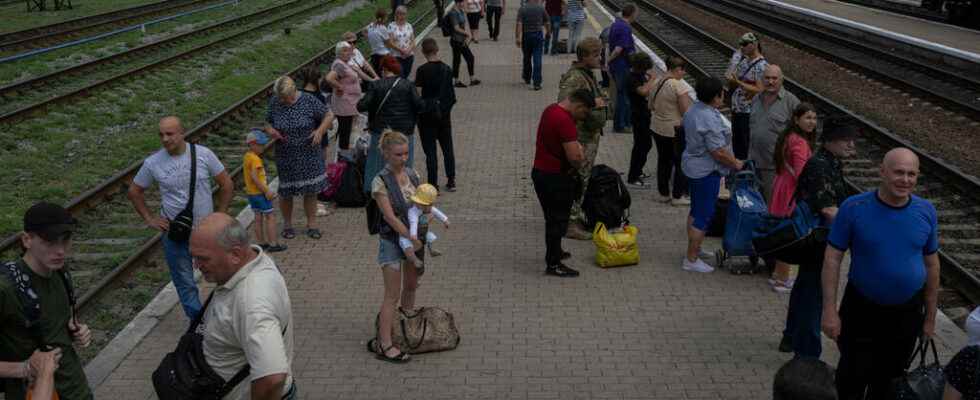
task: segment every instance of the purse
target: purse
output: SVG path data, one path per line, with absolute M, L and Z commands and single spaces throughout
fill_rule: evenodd
M 752 243 L 757 255 L 764 257 L 773 257 L 778 260 L 791 264 L 800 264 L 819 258 L 825 247 L 828 228 L 821 225 L 820 216 L 813 211 L 805 201 L 798 200 L 792 214 L 788 217 L 778 217 L 767 214 L 753 232 Z
M 193 226 L 194 217 L 193 213 L 196 183 L 197 158 L 196 157 L 196 146 L 192 143 L 187 143 L 190 147 L 191 167 L 189 198 L 187 206 L 169 223 L 167 235 L 170 240 L 176 242 L 185 242 L 189 240 Z
M 415 313 L 410 315 L 400 308 L 395 315 L 395 322 L 392 326 L 392 343 L 406 353 L 413 354 L 451 350 L 457 347 L 461 339 L 452 314 L 440 308 L 434 307 L 422 307 Z M 375 322 L 377 332 L 380 313 Z M 371 349 L 376 352 L 379 349 Z
M 899 400 L 942 400 L 945 382 L 942 367 L 939 362 L 937 350 L 933 339 L 926 340 L 925 337 L 920 337 L 916 350 L 910 359 L 904 376 L 895 379 L 892 383 L 893 392 L 888 398 Z M 919 366 L 911 372 L 907 370 L 919 355 Z M 927 352 L 930 348 L 933 355 L 933 363 L 926 364 Z

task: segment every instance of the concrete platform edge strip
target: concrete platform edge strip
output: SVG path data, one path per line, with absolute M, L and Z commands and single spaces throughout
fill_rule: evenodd
M 975 63 L 980 63 L 980 54 L 962 50 L 895 32 L 816 11 L 774 0 L 755 0 L 776 7 L 790 10 L 805 15 L 822 19 L 848 27 L 885 37 L 889 39 L 930 50 L 939 53 L 958 58 Z
M 935 338 L 939 346 L 943 347 L 955 354 L 957 352 L 967 344 L 967 337 L 965 332 L 961 329 L 941 311 L 937 311 Z M 643 40 L 633 34 L 636 45 L 643 51 L 651 55 L 656 61 L 660 58 L 647 46 Z M 602 11 L 609 20 L 615 20 L 614 16 L 598 1 L 592 3 Z M 758 0 L 761 1 L 771 1 L 769 0 Z

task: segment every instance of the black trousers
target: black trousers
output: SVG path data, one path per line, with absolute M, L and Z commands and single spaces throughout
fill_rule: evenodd
M 746 160 L 748 157 L 750 142 L 750 113 L 733 113 L 732 130 L 732 144 L 734 156 L 740 160 Z
M 430 184 L 437 185 L 438 179 L 438 163 L 437 142 L 443 153 L 445 172 L 447 178 L 451 180 L 455 180 L 455 163 L 454 150 L 452 136 L 451 112 L 447 111 L 442 113 L 441 119 L 437 119 L 429 115 L 423 114 L 419 120 L 419 132 L 423 151 L 426 157 L 426 161 L 427 179 Z
M 487 6 L 486 16 L 486 20 L 488 28 L 490 38 L 495 40 L 498 38 L 500 31 L 500 21 L 503 11 L 502 7 L 494 6 Z
M 556 174 L 543 172 L 537 169 L 533 169 L 531 175 L 535 190 L 544 215 L 545 221 L 546 266 L 555 266 L 560 264 L 562 251 L 561 241 L 568 227 L 572 202 L 576 192 L 574 178 L 567 174 L 560 173 Z
M 475 75 L 475 58 L 468 46 L 461 42 L 451 40 L 450 43 L 452 48 L 453 58 L 453 75 L 454 79 L 458 80 L 459 76 L 461 57 L 466 60 L 469 76 L 472 77 Z
M 680 167 L 681 159 L 681 155 L 684 149 L 683 139 L 683 135 L 672 137 L 663 136 L 655 133 L 652 136 L 656 145 L 658 157 L 657 164 L 657 188 L 659 193 L 663 196 L 670 196 L 674 198 L 679 198 L 687 194 L 687 178 L 683 173 Z M 673 184 L 671 187 L 671 179 L 673 179 Z
M 383 55 L 373 54 L 370 57 L 369 62 L 371 66 L 379 77 L 382 76 L 382 71 L 380 63 L 382 58 L 384 57 Z
M 633 144 L 631 153 L 630 164 L 627 176 L 629 182 L 639 180 L 642 170 L 646 163 L 648 155 L 653 146 L 653 133 L 650 127 L 650 117 L 645 118 L 633 118 Z
M 894 305 L 881 305 L 864 296 L 852 285 L 848 284 L 840 307 L 841 333 L 838 342 L 840 358 L 836 375 L 836 384 L 840 400 L 857 400 L 862 399 L 887 400 L 891 380 L 902 375 L 918 338 L 921 334 L 925 316 L 924 289 L 920 291 L 904 304 Z M 865 397 L 866 389 L 869 395 Z
M 339 143 L 339 149 L 346 150 L 350 148 L 350 138 L 354 120 L 356 116 L 337 116 L 338 122 L 338 132 L 337 132 Z

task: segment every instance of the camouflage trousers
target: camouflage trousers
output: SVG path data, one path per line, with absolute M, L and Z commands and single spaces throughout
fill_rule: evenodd
M 599 144 L 597 137 L 595 141 L 582 143 L 584 158 L 584 163 L 577 171 L 582 183 L 582 189 L 578 197 L 573 203 L 570 215 L 570 222 L 577 222 L 584 227 L 586 219 L 582 208 L 582 204 L 592 168 L 596 160 Z

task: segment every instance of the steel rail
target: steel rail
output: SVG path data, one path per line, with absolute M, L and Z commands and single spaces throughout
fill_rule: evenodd
M 67 37 L 78 36 L 81 32 L 90 31 L 104 27 L 118 25 L 172 12 L 176 10 L 219 1 L 217 0 L 168 0 L 90 16 L 83 17 L 48 25 L 21 30 L 0 35 L 0 52 L 4 52 L 18 49 L 39 47 L 46 43 L 56 43 L 58 37 Z
M 247 23 L 251 21 L 310 0 L 294 0 L 283 4 L 263 9 L 247 15 L 230 18 L 194 30 L 169 37 L 165 39 L 143 45 L 121 52 L 98 58 L 87 62 L 66 67 L 37 77 L 10 83 L 0 87 L 0 98 L 15 92 L 33 88 L 51 86 L 48 82 L 57 79 L 63 79 L 72 75 L 77 75 L 104 65 L 134 57 L 142 57 L 151 52 L 174 45 L 182 41 L 225 28 L 240 24 Z
M 256 26 L 190 49 L 132 70 L 122 72 L 102 80 L 95 82 L 61 95 L 44 99 L 40 101 L 0 115 L 0 124 L 8 124 L 24 118 L 35 112 L 54 104 L 62 103 L 81 96 L 86 96 L 98 89 L 124 79 L 152 70 L 205 51 L 217 46 L 234 40 L 289 19 L 307 13 L 311 10 L 330 4 L 336 0 L 316 0 L 313 5 L 277 18 Z
M 789 78 L 785 78 L 785 85 L 800 98 L 809 100 L 820 108 L 828 110 L 830 114 L 845 116 L 852 120 L 860 127 L 864 137 L 875 141 L 886 148 L 899 146 L 908 148 L 919 156 L 923 171 L 930 171 L 931 175 L 961 193 L 969 193 L 969 197 L 980 200 L 980 181 L 963 173 L 959 169 L 932 156 L 913 144 L 871 121 L 856 114 L 847 108 L 811 90 Z M 637 4 L 666 22 L 657 29 L 670 29 L 683 33 L 687 40 L 698 42 L 696 47 L 702 48 L 706 45 L 714 50 L 718 65 L 727 66 L 729 55 L 736 50 L 723 41 L 660 8 L 646 0 L 639 0 Z M 980 303 L 980 278 L 940 248 L 939 254 L 942 265 L 942 276 L 947 285 L 959 291 L 972 302 Z M 683 58 L 695 75 L 703 77 L 708 76 L 720 76 L 718 72 L 709 72 L 709 68 L 688 55 L 678 46 L 643 24 L 637 22 L 632 25 L 645 36 L 666 52 Z M 858 185 L 848 182 L 854 191 L 863 191 Z M 618 5 L 609 0 L 602 0 L 607 4 L 618 9 Z

